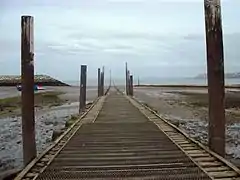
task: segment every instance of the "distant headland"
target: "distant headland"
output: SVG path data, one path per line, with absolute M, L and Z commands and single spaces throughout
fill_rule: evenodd
M 53 78 L 47 75 L 35 75 L 34 79 L 35 83 L 35 84 L 43 86 L 69 86 L 69 85 Z M 19 84 L 21 84 L 21 76 L 9 75 L 0 75 L 0 86 L 15 86 Z

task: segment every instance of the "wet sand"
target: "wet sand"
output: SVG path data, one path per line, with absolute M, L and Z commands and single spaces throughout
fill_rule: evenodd
M 207 89 L 199 88 L 183 88 L 185 89 L 167 87 L 163 88 L 157 87 L 138 87 L 134 89 L 134 96 L 142 102 L 147 104 L 154 109 L 163 117 L 178 126 L 186 132 L 192 137 L 200 141 L 204 144 L 207 144 L 208 138 L 208 107 L 202 104 L 202 99 L 198 99 L 206 96 L 202 96 L 207 93 Z M 226 108 L 226 119 L 227 123 L 226 128 L 226 154 L 229 159 L 238 166 L 240 166 L 240 116 L 239 111 L 240 107 L 236 107 L 232 108 Z M 234 103 L 236 103 L 235 101 L 240 102 L 240 93 L 239 89 L 226 89 L 226 96 L 229 97 L 233 96 L 234 98 Z
M 1 87 L 0 85 L 0 99 L 11 97 L 19 96 L 20 94 L 19 90 L 18 92 L 16 88 L 17 87 L 3 87 L 5 86 Z
M 80 91 L 78 86 L 47 86 L 49 87 L 45 87 L 44 86 L 45 90 L 38 91 L 40 92 L 44 92 L 51 91 L 64 92 L 67 98 L 65 99 L 72 101 L 78 101 Z M 20 96 L 21 94 L 21 92 L 17 91 L 16 87 L 12 87 L 0 86 L 0 99 L 11 97 Z M 88 95 L 91 96 L 92 96 L 93 93 L 91 92 L 97 92 L 97 91 L 96 87 L 90 87 L 88 88 L 87 89 L 90 94 Z
M 79 87 L 47 87 L 47 91 L 58 91 L 66 93 L 61 95 L 60 94 L 60 98 L 67 101 L 67 103 L 60 106 L 55 106 L 50 108 L 36 109 L 35 115 L 36 131 L 36 140 L 38 153 L 40 153 L 47 147 L 51 144 L 52 135 L 54 130 L 60 130 L 65 127 L 65 122 L 73 115 L 78 114 L 79 100 Z M 21 123 L 21 117 L 17 116 L 12 116 L 8 117 L 0 118 L 0 180 L 1 178 L 1 174 L 7 174 L 9 170 L 22 168 L 23 164 L 22 153 L 22 139 L 21 132 L 22 134 Z M 0 98 L 13 97 L 20 94 L 15 88 L 11 87 L 0 87 Z M 87 89 L 87 102 L 92 101 L 97 97 L 97 89 L 93 87 Z

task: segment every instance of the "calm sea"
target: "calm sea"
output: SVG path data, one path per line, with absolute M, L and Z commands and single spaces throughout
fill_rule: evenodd
M 155 85 L 159 84 L 164 85 L 207 85 L 207 80 L 205 79 L 186 78 L 185 78 L 141 78 L 143 79 L 139 79 L 139 83 L 142 84 L 150 84 Z M 226 78 L 225 80 L 225 84 L 228 85 L 236 85 L 236 84 L 240 85 L 240 79 L 236 78 Z M 88 79 L 87 82 L 87 86 L 96 86 L 97 84 L 97 80 L 93 79 Z M 125 80 L 123 79 L 113 79 L 115 84 L 119 85 L 123 85 L 125 84 Z M 79 86 L 79 81 L 73 80 L 71 81 L 64 81 L 65 83 L 76 86 Z M 105 84 L 106 86 L 109 85 L 109 81 L 110 80 L 106 79 Z M 138 80 L 136 78 L 134 81 L 134 84 L 138 84 Z

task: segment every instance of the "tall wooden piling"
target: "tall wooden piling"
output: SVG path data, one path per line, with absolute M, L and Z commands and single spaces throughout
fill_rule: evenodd
M 103 84 L 104 80 L 104 76 L 102 71 L 101 73 L 101 88 L 100 93 L 101 91 L 101 96 L 105 95 L 104 94 L 104 90 L 103 86 L 104 82 Z
M 129 93 L 131 97 L 132 95 L 133 97 L 133 75 L 130 75 L 129 81 L 130 87 L 130 91 L 129 89 L 130 93 Z
M 21 19 L 21 77 L 22 91 L 21 95 L 22 105 L 22 125 L 23 151 L 24 165 L 26 165 L 32 160 L 36 157 L 36 153 L 35 130 L 35 124 L 34 101 L 34 35 L 34 21 L 32 16 L 22 16 Z
M 104 89 L 104 84 L 105 78 L 104 80 L 105 76 L 104 78 L 105 69 L 104 71 L 104 65 L 102 68 L 102 72 L 101 77 L 102 75 L 101 82 L 101 86 L 102 90 L 100 91 L 103 93 L 101 93 L 103 97 L 104 93 L 105 90 Z
M 81 70 L 80 85 L 80 98 L 79 113 L 84 107 L 85 109 L 86 103 L 86 90 L 87 74 L 87 66 L 85 65 L 81 65 Z
M 224 85 L 224 61 L 222 29 L 221 14 L 220 0 L 204 0 L 205 18 L 206 39 L 207 57 L 208 86 L 209 102 L 209 145 L 210 149 L 222 156 L 225 156 L 225 115 L 224 100 L 225 96 Z
M 127 95 L 130 95 L 130 85 L 131 87 L 130 80 L 130 72 L 131 71 L 127 70 L 127 86 L 128 84 L 127 89 Z
M 126 81 L 125 79 L 126 83 L 125 81 L 126 85 L 126 88 L 125 86 L 126 91 L 126 95 L 129 95 L 129 90 L 128 92 L 129 88 L 129 83 L 128 76 L 128 72 L 127 61 L 125 64 L 125 71 Z
M 98 97 L 102 96 L 101 95 L 101 71 L 99 67 L 98 69 Z

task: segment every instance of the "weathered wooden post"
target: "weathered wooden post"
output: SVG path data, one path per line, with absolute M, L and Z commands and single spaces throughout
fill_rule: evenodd
M 35 130 L 35 124 L 34 101 L 34 35 L 34 21 L 32 16 L 22 16 L 21 19 L 21 77 L 22 91 L 21 95 L 22 105 L 22 125 L 23 151 L 24 165 L 26 165 L 32 160 L 36 157 L 36 153 Z
M 204 0 L 205 16 L 206 39 L 207 57 L 208 86 L 209 104 L 209 145 L 210 149 L 222 156 L 225 156 L 225 115 L 224 100 L 225 96 L 224 83 L 224 60 L 222 30 L 221 13 L 220 0 Z
M 86 89 L 87 73 L 86 75 L 87 71 L 87 66 L 85 65 L 81 65 L 81 70 L 80 85 L 80 99 L 79 114 L 80 112 L 84 107 L 85 109 L 86 103 Z
M 101 95 L 101 71 L 99 67 L 98 69 L 98 97 L 102 96 Z
M 126 95 L 127 95 L 130 93 L 128 92 L 129 88 L 128 76 L 128 72 L 127 61 L 125 64 L 125 69 L 126 83 L 126 88 L 125 86 L 126 91 Z
M 101 93 L 103 97 L 104 95 L 104 65 L 102 68 L 102 72 L 101 77 L 102 75 L 101 81 L 102 93 Z
M 101 72 L 100 79 L 101 83 L 100 88 L 100 95 L 103 96 L 103 80 L 104 82 L 103 76 L 103 72 Z
M 126 95 L 130 95 L 130 85 L 131 87 L 130 80 L 130 71 L 128 69 L 127 73 L 127 77 L 128 87 L 127 85 L 128 91 L 127 89 L 128 94 Z
M 130 96 L 133 96 L 133 75 L 130 75 L 130 80 L 129 78 L 130 83 L 129 81 L 130 87 Z

